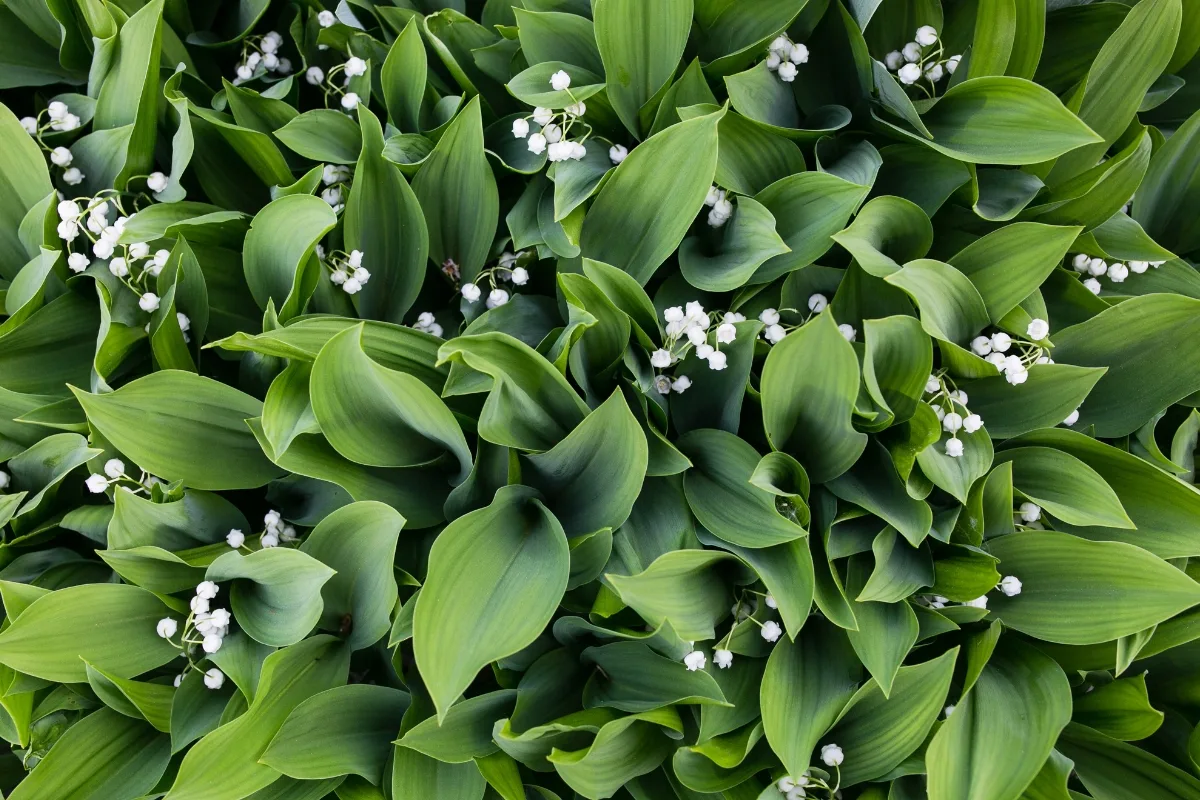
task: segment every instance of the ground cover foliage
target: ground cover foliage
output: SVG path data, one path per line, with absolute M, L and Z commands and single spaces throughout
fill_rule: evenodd
M 1195 487 L 1200 415 L 1200 3 L 1195 0 L 349 0 L 0 0 L 0 738 L 0 791 L 11 800 L 573 800 L 828 800 L 1196 800 L 1200 795 L 1200 494 Z

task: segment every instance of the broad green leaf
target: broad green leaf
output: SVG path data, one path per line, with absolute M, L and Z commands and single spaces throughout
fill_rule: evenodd
M 336 216 L 328 204 L 319 198 L 309 195 L 288 195 L 271 202 L 255 216 L 247 235 L 243 257 L 246 281 L 258 306 L 265 309 L 269 300 L 274 302 L 281 320 L 285 322 L 302 313 L 318 282 L 325 281 L 324 270 L 314 253 L 315 246 L 336 223 Z
M 934 582 L 934 568 L 932 560 L 926 550 L 907 543 L 898 532 L 888 527 L 876 535 L 872 543 L 872 548 L 875 564 L 870 576 L 855 599 L 861 602 L 869 601 L 889 603 L 901 602 L 922 587 L 932 586 Z
M 1181 25 L 1182 5 L 1178 0 L 1154 0 L 1134 7 L 1100 49 L 1083 83 L 1081 99 L 1077 101 L 1079 118 L 1093 129 L 1103 140 L 1081 148 L 1059 160 L 1051 171 L 1048 181 L 1052 186 L 1091 167 L 1119 137 L 1133 119 L 1147 91 L 1170 61 Z
M 397 541 L 406 519 L 384 503 L 368 502 L 350 503 L 334 511 L 322 519 L 301 545 L 301 550 L 336 572 L 322 588 L 323 607 L 320 626 L 328 630 L 350 630 L 345 642 L 353 649 L 360 649 L 375 643 L 389 631 L 391 613 L 399 597 L 393 570 Z
M 392 749 L 392 741 L 399 730 L 401 718 L 409 705 L 409 695 L 397 689 L 383 686 L 356 684 L 336 687 L 314 694 L 293 708 L 261 756 L 262 763 L 292 778 L 313 780 L 351 774 L 360 775 L 374 785 L 380 785 L 385 763 Z M 312 735 L 315 730 L 320 730 L 320 736 Z
M 729 613 L 731 595 L 720 573 L 721 563 L 735 558 L 727 553 L 708 550 L 672 550 L 655 559 L 643 572 L 629 576 L 610 574 L 605 576 L 622 600 L 654 627 L 668 621 L 678 635 L 685 640 L 703 640 L 715 638 L 715 624 Z
M 1062 227 L 1026 222 L 1019 222 L 1001 228 L 973 242 L 948 259 L 949 263 L 971 280 L 984 302 L 991 321 L 997 323 L 1040 285 L 1062 261 L 1072 243 L 1081 231 L 1076 227 Z
M 1200 492 L 1140 458 L 1074 431 L 1059 429 L 1039 431 L 1025 435 L 1014 443 L 1054 447 L 1080 459 L 1099 474 L 1115 492 L 1136 529 L 1124 529 L 1066 526 L 1067 531 L 1087 538 L 1129 542 L 1164 559 L 1195 555 L 1196 545 L 1191 534 L 1191 521 L 1200 510 Z
M 600 798 L 612 796 L 626 781 L 656 769 L 670 754 L 673 747 L 658 723 L 650 720 L 669 712 L 672 717 L 676 713 L 672 708 L 627 716 L 609 722 L 601 727 L 593 742 L 584 749 L 571 751 L 552 750 L 547 758 L 564 781 L 583 796 Z
M 881 279 L 899 271 L 903 263 L 923 258 L 928 252 L 933 240 L 933 228 L 924 211 L 913 202 L 897 197 L 884 196 L 872 199 L 859 211 L 854 220 L 846 229 L 831 237 L 852 255 L 865 272 Z
M 421 39 L 420 26 L 417 20 L 410 19 L 392 45 L 382 66 L 381 79 L 381 88 L 390 119 L 401 132 L 418 133 L 420 129 L 420 115 L 428 68 L 425 50 Z
M 686 375 L 692 382 L 687 392 L 672 394 L 670 400 L 670 419 L 677 432 L 681 434 L 700 428 L 716 428 L 736 434 L 742 424 L 742 413 L 746 397 L 746 387 L 753 368 L 757 342 L 764 325 L 758 321 L 735 322 L 735 340 L 719 347 L 728 359 L 723 370 L 714 370 L 692 350 L 676 367 L 675 376 Z
M 371 274 L 370 280 L 354 298 L 360 315 L 365 318 L 401 323 L 414 303 L 424 281 L 430 249 L 431 236 L 417 196 L 397 167 L 382 157 L 383 135 L 378 119 L 364 106 L 359 106 L 359 121 L 362 131 L 362 144 L 346 206 L 344 232 L 346 250 L 357 250 L 363 253 L 363 265 Z M 439 170 L 444 168 L 436 148 L 419 175 L 436 163 Z M 478 199 L 482 214 L 486 214 L 486 192 L 481 191 Z M 441 248 L 452 247 L 442 238 Z M 479 219 L 479 225 L 486 225 L 486 219 Z M 433 215 L 427 205 L 424 213 Z
M 841 105 L 823 105 L 805 117 L 807 105 L 803 108 L 798 106 L 793 90 L 768 69 L 764 62 L 742 72 L 724 77 L 725 86 L 732 106 L 737 112 L 772 133 L 801 141 L 812 141 L 846 126 L 851 120 L 851 113 Z
M 861 458 L 845 472 L 828 483 L 828 490 L 842 500 L 856 504 L 892 525 L 914 546 L 918 545 L 930 531 L 933 521 L 933 514 L 928 504 L 910 495 L 887 449 L 877 441 L 870 441 L 862 452 Z
M 998 460 L 1012 462 L 1013 487 L 1031 499 L 1053 516 L 1073 525 L 1091 525 L 1120 528 L 1131 528 L 1135 525 L 1127 516 L 1116 494 L 1103 478 L 1086 464 L 1068 453 L 1044 447 L 1019 447 L 1005 450 L 996 456 Z
M 813 263 L 834 245 L 832 237 L 842 229 L 871 189 L 824 172 L 803 172 L 776 181 L 759 192 L 754 198 L 775 216 L 777 230 L 790 252 L 768 260 L 755 273 L 752 279 L 755 283 L 765 283 Z
M 901 665 L 918 638 L 919 630 L 918 621 L 912 608 L 906 601 L 892 603 L 852 600 L 851 604 L 858 629 L 846 632 L 860 661 L 872 675 L 872 684 L 886 698 L 896 690 L 895 681 L 903 669 Z M 860 555 L 851 560 L 846 587 L 847 598 L 853 598 L 861 594 L 868 580 L 866 563 Z
M 989 320 L 986 304 L 969 278 L 949 264 L 930 259 L 921 259 L 905 264 L 902 269 L 884 277 L 887 282 L 905 291 L 920 309 L 922 325 L 931 336 L 943 341 L 963 344 L 988 324 Z
M 261 402 L 217 381 L 184 371 L 163 370 L 136 380 L 109 394 L 89 394 L 75 389 L 74 393 L 93 427 L 143 469 L 166 480 L 180 480 L 192 488 L 214 490 L 258 487 L 280 474 L 264 456 L 244 421 L 261 415 Z
M 1173 800 L 1193 797 L 1200 793 L 1200 781 L 1195 776 L 1173 766 L 1143 749 L 1113 739 L 1082 725 L 1071 723 L 1064 731 L 1057 746 L 1062 753 L 1074 762 L 1075 773 L 1091 795 L 1099 800 L 1118 800 L 1129 797 L 1156 797 Z
M 203 737 L 183 758 L 168 796 L 175 800 L 239 800 L 275 782 L 282 775 L 279 771 L 260 762 L 271 741 L 297 706 L 314 695 L 345 683 L 349 666 L 349 650 L 327 636 L 317 636 L 273 653 L 264 661 L 260 686 L 246 712 Z
M 274 131 L 274 135 L 289 148 L 300 155 L 318 161 L 350 165 L 358 161 L 362 145 L 361 136 L 358 125 L 346 115 L 330 109 L 315 109 L 295 116 L 282 127 Z
M 684 488 L 688 503 L 699 522 L 717 537 L 743 547 L 762 548 L 785 543 L 806 535 L 801 516 L 807 516 L 807 509 L 797 509 L 796 500 L 778 496 L 750 482 L 761 457 L 748 443 L 729 433 L 713 429 L 690 431 L 678 440 L 678 447 L 695 465 L 684 474 Z
M 129 492 L 115 492 L 113 499 L 115 507 L 107 532 L 107 540 L 110 551 L 126 550 L 146 546 L 152 546 L 171 551 L 190 549 L 204 545 L 223 542 L 230 529 L 248 530 L 248 524 L 242 512 L 220 495 L 196 490 L 186 490 L 181 499 L 158 503 Z
M 310 385 L 312 408 L 321 429 L 331 445 L 346 458 L 360 464 L 381 467 L 409 467 L 431 462 L 447 454 L 458 461 L 458 479 L 464 478 L 470 469 L 471 455 L 458 422 L 442 400 L 418 378 L 404 372 L 387 368 L 373 361 L 363 349 L 364 325 L 345 330 L 331 338 L 321 350 L 313 364 Z
M 856 692 L 835 727 L 822 739 L 840 745 L 846 758 L 840 768 L 841 785 L 848 786 L 882 777 L 897 767 L 923 743 L 931 727 L 944 706 L 959 648 L 953 648 L 935 659 L 899 669 L 890 697 L 884 695 L 875 681 L 870 681 Z
M 206 579 L 220 583 L 231 582 L 229 595 L 233 613 L 242 629 L 255 640 L 268 645 L 282 647 L 294 644 L 304 638 L 320 620 L 323 606 L 321 588 L 334 574 L 334 570 L 301 551 L 288 548 L 267 548 L 244 556 L 240 551 L 228 552 L 218 558 L 207 568 Z
M 1009 638 L 998 647 L 964 698 L 955 705 L 953 713 L 932 738 L 925 758 L 929 768 L 929 797 L 934 800 L 998 800 L 1017 796 L 1037 776 L 1043 762 L 1048 758 L 1060 731 L 1071 719 L 1071 695 L 1067 677 L 1059 665 L 1036 649 Z
M 545 61 L 534 64 L 513 77 L 507 85 L 508 91 L 525 104 L 558 110 L 577 102 L 585 101 L 604 89 L 604 77 L 582 67 L 558 61 Z M 551 85 L 551 76 L 561 71 L 567 73 L 571 80 L 569 90 L 554 90 Z
M 1047 531 L 1028 531 L 988 540 L 988 552 L 1000 559 L 999 571 L 1022 580 L 1022 592 L 1014 597 L 990 596 L 989 611 L 1010 627 L 1043 640 L 1068 644 L 1097 644 L 1135 633 L 1200 603 L 1200 585 L 1174 567 L 1133 545 L 1115 542 L 1093 542 L 1062 533 Z
M 18 119 L 6 105 L 0 104 L 0 141 L 6 154 L 3 165 L 0 169 L 0 185 L 4 186 L 3 200 L 0 205 L 0 275 L 11 280 L 30 256 L 20 239 L 18 233 L 22 220 L 32 208 L 52 191 L 46 160 L 36 142 L 22 127 Z
M 1081 411 L 1080 426 L 1094 425 L 1098 436 L 1112 438 L 1132 433 L 1157 413 L 1200 388 L 1200 360 L 1191 357 L 1191 349 L 1200 339 L 1195 329 L 1200 325 L 1200 300 L 1169 294 L 1156 294 L 1132 298 L 1078 324 L 1053 333 L 1055 361 L 1089 367 L 1107 367 L 1108 371 L 1095 386 Z M 1159 368 L 1169 362 L 1172 369 Z
M 462 364 L 492 378 L 491 389 L 478 419 L 478 429 L 481 437 L 496 444 L 526 450 L 547 451 L 560 441 L 588 415 L 587 406 L 558 370 L 540 354 L 511 336 L 496 332 L 457 337 L 439 349 L 439 364 L 449 361 Z
M 645 3 L 640 0 L 599 0 L 593 3 L 596 42 L 605 68 L 607 93 L 612 106 L 629 132 L 636 136 L 648 125 L 647 121 L 639 122 L 639 114 L 672 79 L 687 42 L 691 27 L 692 4 L 686 0 L 665 0 L 655 3 Z M 621 262 L 601 258 L 612 263 Z
M 170 740 L 143 721 L 123 716 L 106 707 L 91 713 L 65 731 L 51 750 L 8 796 L 14 800 L 40 800 L 45 797 L 60 800 L 110 800 L 114 798 L 133 798 L 152 791 L 167 768 L 170 758 Z
M 584 662 L 595 666 L 583 693 L 584 708 L 608 707 L 628 712 L 646 712 L 669 705 L 702 704 L 724 705 L 727 701 L 713 677 L 704 671 L 690 671 L 679 662 L 657 654 L 644 644 L 636 642 L 618 642 L 588 649 L 580 655 Z
M 510 715 L 518 694 L 511 690 L 500 690 L 456 702 L 450 709 L 443 720 L 431 716 L 409 729 L 395 743 L 446 763 L 465 763 L 497 752 L 498 748 L 491 738 L 494 722 Z
M 548 510 L 556 517 L 569 538 L 605 528 L 617 529 L 627 519 L 645 479 L 647 459 L 646 438 L 619 390 L 589 415 L 559 443 L 545 453 L 533 454 L 521 457 L 522 481 L 540 491 L 546 500 Z
M 155 633 L 156 622 L 165 617 L 176 617 L 154 594 L 134 586 L 97 583 L 64 588 L 42 596 L 31 604 L 0 636 L 0 663 L 20 672 L 50 681 L 80 683 L 87 681 L 86 660 L 121 678 L 131 678 L 168 663 L 177 657 L 178 650 Z
M 842 474 L 856 462 L 867 444 L 867 436 L 853 429 L 850 420 L 859 386 L 859 368 L 853 349 L 838 330 L 831 313 L 823 313 L 799 330 L 794 331 L 773 347 L 764 365 L 761 384 L 764 428 L 773 448 L 790 453 L 803 464 L 813 482 L 823 483 Z
M 522 53 L 531 64 L 552 61 L 565 62 L 583 67 L 595 73 L 604 73 L 604 68 L 596 42 L 593 24 L 588 17 L 563 10 L 533 10 L 514 6 L 513 10 Z
M 533 641 L 549 621 L 566 587 L 569 570 L 568 544 L 560 524 L 528 489 L 508 487 L 499 491 L 490 506 L 458 517 L 440 533 L 430 553 L 428 576 L 417 601 L 413 623 L 414 653 L 440 719 L 444 720 L 450 707 L 486 664 L 515 653 Z
M 619 266 L 644 285 L 684 238 L 696 214 L 701 210 L 715 174 L 718 153 L 717 132 L 722 113 L 718 112 L 671 126 L 632 150 L 608 179 L 588 210 L 584 221 L 580 245 L 585 258 Z M 623 0 L 610 0 L 610 4 L 627 2 Z
M 718 162 L 714 182 L 740 195 L 753 196 L 777 181 L 794 174 L 803 172 L 805 168 L 804 156 L 796 143 L 732 111 L 728 111 L 718 125 L 719 145 Z M 683 119 L 689 119 L 701 112 L 710 113 L 716 109 L 715 102 L 680 109 L 679 116 Z
M 486 787 L 485 779 L 473 762 L 458 764 L 444 763 L 409 748 L 397 746 L 392 764 L 391 793 L 392 800 L 421 800 L 431 797 L 448 800 L 483 800 Z
M 1025 383 L 1015 387 L 1000 375 L 962 383 L 962 389 L 968 393 L 970 410 L 985 420 L 987 433 L 999 439 L 1017 436 L 1042 428 L 1053 427 L 1060 424 L 1085 401 L 1092 389 L 1104 374 L 1104 368 L 1077 367 L 1066 364 L 1032 365 Z
M 868 319 L 864 321 L 866 349 L 863 359 L 863 379 L 865 388 L 875 402 L 890 413 L 889 424 L 905 422 L 913 416 L 924 395 L 924 388 L 932 369 L 932 343 L 915 318 L 897 315 L 878 319 Z
M 91 688 L 104 704 L 126 716 L 147 721 L 157 730 L 168 733 L 171 727 L 172 702 L 177 689 L 166 683 L 151 683 L 119 678 L 89 664 L 87 668 L 87 679 Z
M 810 620 L 794 643 L 783 639 L 774 645 L 761 682 L 759 702 L 765 735 L 790 775 L 802 775 L 808 768 L 816 744 L 837 719 L 857 688 L 862 676 L 862 669 L 843 631 L 825 620 Z
M 1200 242 L 1193 228 L 1188 224 L 1183 210 L 1191 206 L 1200 194 L 1200 110 L 1183 123 L 1167 141 L 1154 152 L 1134 203 L 1133 214 L 1135 219 L 1155 241 L 1166 247 L 1184 251 L 1193 250 Z
M 482 120 L 479 99 L 473 98 L 443 133 L 434 150 L 423 164 L 413 184 L 413 191 L 420 204 L 428 231 L 428 255 L 439 268 L 449 261 L 457 265 L 463 280 L 471 280 L 479 273 L 487 259 L 499 216 L 499 203 L 496 182 L 484 152 Z
M 1139 741 L 1151 736 L 1163 724 L 1164 714 L 1151 706 L 1146 684 L 1146 676 L 1142 674 L 1112 681 L 1075 700 L 1072 718 L 1077 722 L 1119 740 L 1126 741 Z
M 927 140 L 886 122 L 888 127 L 946 155 L 968 163 L 1022 165 L 1049 160 L 1076 148 L 1101 142 L 1102 138 L 1071 112 L 1048 90 L 1030 81 L 1014 77 L 992 76 L 971 79 L 949 88 L 921 118 L 934 139 Z
M 790 250 L 777 233 L 775 219 L 765 207 L 750 197 L 738 198 L 733 218 L 722 227 L 723 235 L 717 240 L 702 235 L 685 239 L 679 250 L 680 269 L 686 280 L 692 285 L 704 291 L 720 292 L 735 289 L 749 281 L 759 267 L 770 258 L 786 253 Z

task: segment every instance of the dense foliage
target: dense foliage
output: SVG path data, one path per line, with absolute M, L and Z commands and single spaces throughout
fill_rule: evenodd
M 0 789 L 11 800 L 797 800 L 1197 800 L 1200 796 L 1200 501 L 1196 471 L 1200 410 L 1200 0 L 341 0 L 0 0 L 0 602 Z

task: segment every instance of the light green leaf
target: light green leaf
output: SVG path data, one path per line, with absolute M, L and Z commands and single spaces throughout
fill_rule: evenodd
M 302 313 L 318 282 L 327 279 L 314 253 L 315 246 L 338 221 L 329 205 L 319 198 L 309 195 L 287 195 L 271 202 L 255 216 L 246 239 L 243 257 L 246 282 L 260 308 L 266 308 L 268 301 L 274 301 L 281 321 L 285 322 Z
M 1068 453 L 1044 447 L 1018 447 L 997 453 L 997 461 L 1012 463 L 1013 486 L 1052 515 L 1072 525 L 1091 525 L 1120 528 L 1131 528 L 1135 525 L 1127 516 L 1116 494 L 1103 478 L 1086 464 Z
M 673 550 L 658 557 L 641 573 L 629 576 L 610 574 L 605 576 L 624 603 L 632 608 L 653 627 L 667 621 L 678 635 L 685 640 L 703 640 L 715 638 L 715 624 L 729 613 L 731 595 L 719 572 L 720 563 L 734 558 L 731 554 L 709 550 Z
M 323 603 L 320 588 L 334 575 L 334 570 L 301 551 L 288 548 L 268 548 L 245 555 L 236 551 L 224 553 L 207 568 L 206 579 L 218 582 L 232 582 L 229 595 L 233 613 L 242 629 L 255 640 L 265 644 L 280 647 L 295 644 L 311 631 L 321 617 Z

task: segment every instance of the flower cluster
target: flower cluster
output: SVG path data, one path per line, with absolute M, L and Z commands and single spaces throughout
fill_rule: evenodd
M 62 179 L 65 184 L 72 186 L 80 184 L 86 176 L 79 168 L 73 165 L 74 155 L 69 148 L 62 146 L 49 147 L 42 139 L 42 135 L 47 132 L 71 131 L 80 127 L 81 121 L 79 117 L 72 113 L 65 102 L 56 100 L 49 103 L 46 109 L 36 117 L 25 117 L 20 120 L 23 129 L 34 137 L 53 165 L 63 170 Z
M 514 120 L 512 130 L 514 138 L 527 140 L 527 149 L 536 155 L 546 152 L 550 162 L 582 159 L 587 154 L 585 143 L 591 132 L 590 127 L 578 120 L 586 113 L 586 104 L 570 93 L 571 78 L 565 70 L 559 70 L 550 77 L 550 85 L 556 91 L 566 91 L 573 102 L 565 107 L 561 113 L 556 113 L 549 108 L 535 107 L 532 115 Z M 626 148 L 614 146 L 609 154 L 614 164 L 624 159 L 627 154 Z M 575 141 L 569 140 L 571 129 L 577 124 L 588 130 Z M 530 119 L 539 129 L 531 133 Z
M 928 402 L 936 413 L 941 423 L 943 430 L 952 436 L 945 443 L 945 454 L 956 459 L 964 454 L 964 444 L 957 436 L 960 430 L 969 434 L 974 433 L 983 427 L 984 422 L 978 414 L 971 413 L 967 407 L 968 397 L 964 391 L 951 388 L 952 382 L 946 374 L 931 374 L 925 387 Z
M 1143 274 L 1150 268 L 1157 268 L 1163 265 L 1166 261 L 1145 261 L 1131 260 L 1126 263 L 1122 262 L 1109 263 L 1098 257 L 1092 257 L 1084 253 L 1078 253 L 1071 258 L 1071 266 L 1081 275 L 1083 285 L 1091 292 L 1098 295 L 1102 288 L 1099 278 L 1106 277 L 1114 283 L 1122 283 L 1127 279 L 1130 273 Z
M 275 73 L 281 76 L 290 74 L 292 67 L 290 60 L 278 54 L 284 42 L 282 37 L 277 31 L 271 31 L 260 37 L 248 37 L 243 42 L 241 59 L 236 69 L 236 76 L 233 81 L 233 85 L 240 85 L 255 78 L 270 73 Z
M 929 96 L 936 90 L 935 84 L 956 71 L 962 56 L 956 55 L 943 59 L 944 50 L 936 29 L 928 24 L 917 29 L 914 40 L 908 43 L 900 50 L 892 51 L 887 54 L 884 62 L 888 70 L 894 72 L 903 85 L 916 86 Z M 929 83 L 928 90 L 918 82 L 923 78 Z
M 747 621 L 759 626 L 761 638 L 770 643 L 776 642 L 783 634 L 783 627 L 774 620 L 760 621 L 754 617 L 755 608 L 747 594 L 754 597 L 754 602 L 761 598 L 767 608 L 776 609 L 777 605 L 772 595 L 750 590 L 742 590 L 731 610 L 733 621 L 728 632 L 716 645 L 713 650 L 713 662 L 720 669 L 731 668 L 735 656 L 729 648 L 733 636 L 739 625 Z M 688 671 L 703 670 L 708 662 L 706 656 L 702 650 L 694 649 L 684 656 L 684 664 Z M 693 641 L 690 646 L 696 646 Z
M 129 218 L 122 214 L 119 196 L 102 195 L 95 197 L 61 201 L 56 208 L 60 221 L 57 227 L 58 234 L 67 244 L 67 265 L 72 272 L 81 273 L 92 263 L 85 252 L 71 252 L 71 244 L 82 234 L 91 244 L 91 253 L 96 259 L 107 260 L 108 271 L 139 296 L 139 307 L 149 314 L 159 307 L 159 297 L 149 289 L 148 280 L 157 277 L 169 259 L 171 251 L 160 249 L 151 253 L 149 244 L 145 242 L 118 244 Z M 114 206 L 118 214 L 113 224 L 108 224 L 108 215 Z M 191 324 L 181 314 L 180 325 L 185 331 Z
M 233 618 L 228 610 L 221 608 L 211 609 L 211 603 L 219 592 L 219 587 L 213 581 L 205 580 L 196 586 L 195 595 L 190 602 L 191 611 L 185 621 L 178 642 L 173 639 L 180 631 L 178 621 L 170 616 L 159 620 L 156 627 L 157 634 L 181 651 L 180 655 L 187 659 L 188 663 L 184 670 L 175 680 L 175 687 L 179 686 L 189 671 L 194 670 L 202 674 L 206 686 L 210 689 L 220 689 L 225 680 L 225 675 L 216 667 L 205 670 L 197 663 L 220 650 Z
M 721 227 L 731 218 L 733 211 L 732 203 L 727 197 L 726 192 L 714 184 L 710 189 L 705 200 L 705 206 L 710 208 L 707 218 L 707 223 L 712 227 Z
M 794 81 L 798 72 L 798 66 L 807 63 L 809 59 L 809 49 L 803 44 L 794 42 L 785 34 L 781 34 L 769 46 L 766 62 L 767 68 L 776 73 L 781 81 L 790 83 Z
M 364 254 L 359 250 L 354 250 L 349 253 L 336 249 L 325 256 L 323 249 L 318 254 L 326 268 L 330 271 L 329 280 L 334 284 L 340 286 L 345 293 L 351 295 L 357 294 L 367 283 L 371 276 L 370 272 L 362 266 Z
M 727 368 L 727 355 L 719 349 L 721 345 L 735 342 L 737 331 L 735 323 L 745 321 L 745 316 L 735 312 L 726 312 L 717 323 L 698 301 L 687 302 L 685 307 L 676 306 L 665 309 L 663 313 L 666 322 L 664 346 L 654 351 L 650 357 L 651 365 L 657 369 L 666 369 L 681 361 L 693 348 L 698 357 L 706 362 L 711 370 L 719 371 Z M 654 382 L 658 393 L 667 394 L 673 390 L 681 394 L 691 386 L 691 380 L 684 374 L 673 379 L 660 374 Z M 710 336 L 715 344 L 709 344 Z
M 443 328 L 436 320 L 434 316 L 431 312 L 421 312 L 418 316 L 418 320 L 412 327 L 416 330 L 431 334 L 432 335 L 441 338 L 444 332 Z
M 981 335 L 972 340 L 970 347 L 973 352 L 995 366 L 1011 385 L 1022 385 L 1028 378 L 1028 367 L 1035 364 L 1050 364 L 1054 363 L 1047 349 L 1041 344 L 1049 334 L 1049 324 L 1043 319 L 1035 318 L 1027 325 L 1026 334 L 1028 340 L 1013 337 L 1003 331 L 994 333 L 989 336 Z M 1015 345 L 1016 350 L 1010 353 Z
M 322 190 L 321 197 L 337 214 L 345 209 L 344 199 L 348 189 L 348 185 L 353 175 L 353 171 L 349 166 L 327 164 L 323 167 L 322 176 L 322 182 L 326 188 Z
M 116 486 L 122 490 L 135 494 L 146 493 L 155 485 L 162 482 L 157 478 L 143 471 L 136 479 L 126 473 L 126 465 L 120 458 L 109 458 L 103 466 L 103 474 L 97 473 L 90 475 L 85 481 L 86 488 L 93 494 L 104 494 L 110 486 Z
M 787 308 L 778 309 L 774 308 L 766 308 L 759 314 L 759 318 L 765 325 L 761 335 L 764 340 L 773 345 L 782 340 L 790 331 L 800 327 L 817 315 L 823 312 L 829 305 L 828 297 L 820 293 L 813 293 L 807 300 L 808 313 L 801 314 L 801 321 L 795 325 L 785 325 L 781 320 L 781 312 L 801 313 L 797 309 Z M 857 331 L 855 327 L 847 323 L 840 323 L 837 327 L 842 336 L 849 342 L 855 342 L 857 338 Z
M 775 787 L 786 800 L 798 800 L 809 797 L 809 792 L 819 790 L 823 793 L 827 792 L 829 797 L 839 797 L 840 778 L 831 787 L 826 779 L 813 774 L 811 769 L 798 776 L 784 776 L 776 780 Z M 827 767 L 837 769 L 844 761 L 844 753 L 841 747 L 835 743 L 829 743 L 821 746 L 820 755 L 822 763 Z
M 481 284 L 486 283 L 490 288 L 485 303 L 487 309 L 493 309 L 509 302 L 511 295 L 507 289 L 501 288 L 501 284 L 509 284 L 514 287 L 523 286 L 529 281 L 530 275 L 526 267 L 520 265 L 531 263 L 536 257 L 533 251 L 520 251 L 516 253 L 505 251 L 499 258 L 496 265 L 479 273 L 474 282 L 466 282 L 461 285 L 460 291 L 464 300 L 471 305 L 477 302 L 484 296 Z M 436 336 L 441 334 L 441 329 L 438 325 Z M 426 328 L 431 333 L 433 328 Z
M 357 108 L 362 100 L 357 93 L 348 90 L 350 80 L 366 74 L 368 67 L 366 60 L 356 56 L 352 56 L 345 62 L 330 68 L 327 73 L 318 66 L 310 66 L 305 73 L 305 79 L 311 85 L 321 88 L 325 95 L 325 103 L 328 107 L 330 99 L 336 98 L 343 111 L 350 112 Z M 342 79 L 340 87 L 334 80 L 341 73 Z

